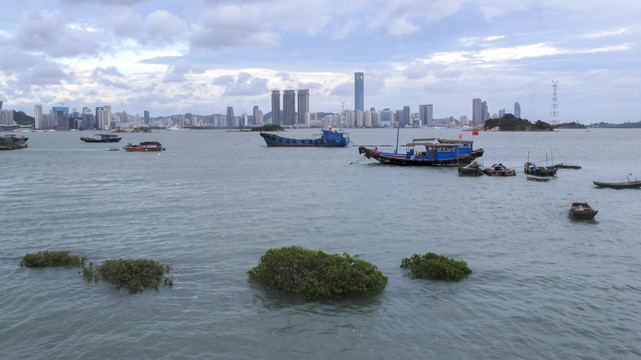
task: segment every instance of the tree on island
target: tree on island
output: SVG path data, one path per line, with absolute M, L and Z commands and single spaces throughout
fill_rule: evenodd
M 529 120 L 518 118 L 509 113 L 500 118 L 489 119 L 483 124 L 484 130 L 499 129 L 499 131 L 554 131 L 551 125 L 538 119 L 533 125 Z

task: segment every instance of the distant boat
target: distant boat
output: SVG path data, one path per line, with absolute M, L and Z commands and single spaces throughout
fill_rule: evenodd
M 515 170 L 507 168 L 503 164 L 499 163 L 500 164 L 495 164 L 490 167 L 485 169 L 484 172 L 486 175 L 493 176 L 515 176 L 516 174 Z
M 531 162 L 526 162 L 524 165 L 524 172 L 527 174 L 538 176 L 552 176 L 556 175 L 558 169 L 556 167 L 546 166 L 538 166 Z
M 127 146 L 123 147 L 124 150 L 130 152 L 156 152 L 165 150 L 159 142 L 151 141 L 143 142 L 139 144 L 133 144 L 129 143 Z
M 560 163 L 553 166 L 554 167 L 558 169 L 581 169 L 582 167 L 578 165 L 575 165 L 569 164 Z
M 569 216 L 576 219 L 585 220 L 590 220 L 594 218 L 598 211 L 593 209 L 590 205 L 584 202 L 573 202 L 570 207 L 569 212 Z
M 593 184 L 599 187 L 604 187 L 617 189 L 632 188 L 641 188 L 641 180 L 637 180 L 635 179 L 634 181 L 620 182 L 607 182 L 593 181 Z
M 547 177 L 531 176 L 527 176 L 527 180 L 533 181 L 544 182 L 549 182 L 551 178 Z
M 113 143 L 118 142 L 122 139 L 115 134 L 95 134 L 93 138 L 89 137 L 81 137 L 80 139 L 85 142 L 96 143 Z
M 174 125 L 170 127 L 166 127 L 167 130 L 174 130 L 172 131 L 181 130 L 185 130 L 184 127 L 178 126 L 179 125 Z
M 271 133 L 260 132 L 260 136 L 265 140 L 267 146 L 274 147 L 345 147 L 349 145 L 350 141 L 349 135 L 341 130 L 329 128 L 328 130 L 323 129 L 320 137 L 309 139 L 296 139 L 284 137 Z
M 28 146 L 26 143 L 28 138 L 23 136 L 11 134 L 9 135 L 0 136 L 0 150 L 11 150 L 27 148 Z

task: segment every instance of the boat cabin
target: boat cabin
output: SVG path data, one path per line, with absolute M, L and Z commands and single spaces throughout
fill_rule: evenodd
M 408 159 L 425 160 L 442 160 L 455 159 L 465 154 L 460 151 L 460 147 L 458 144 L 444 143 L 431 143 L 414 142 L 406 144 L 406 149 L 407 149 L 405 157 Z

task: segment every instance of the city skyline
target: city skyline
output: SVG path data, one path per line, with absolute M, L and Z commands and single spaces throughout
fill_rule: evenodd
M 96 107 L 105 104 L 140 115 L 146 109 L 156 116 L 190 113 L 201 114 L 225 113 L 226 106 L 233 106 L 237 114 L 252 113 L 254 106 L 270 110 L 270 89 L 309 89 L 311 112 L 340 112 L 342 103 L 355 104 L 354 74 L 361 71 L 368 77 L 364 92 L 364 109 L 399 109 L 433 103 L 436 118 L 447 116 L 473 116 L 469 99 L 480 98 L 487 102 L 490 114 L 513 107 L 515 101 L 522 103 L 522 118 L 549 121 L 552 98 L 552 81 L 558 81 L 558 121 L 579 123 L 640 121 L 641 73 L 638 69 L 641 4 L 622 1 L 527 1 L 514 3 L 496 0 L 406 1 L 340 3 L 335 1 L 319 0 L 303 4 L 291 1 L 239 2 L 183 2 L 128 0 L 119 1 L 91 0 L 81 2 L 69 0 L 27 2 L 10 0 L 3 3 L 3 21 L 0 25 L 0 98 L 5 108 L 32 114 L 35 103 L 50 107 L 62 103 L 70 108 Z

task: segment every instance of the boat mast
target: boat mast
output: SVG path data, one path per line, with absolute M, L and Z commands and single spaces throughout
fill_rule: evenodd
M 398 145 L 399 141 L 400 125 L 397 129 L 397 134 L 396 145 L 395 154 L 398 154 Z

